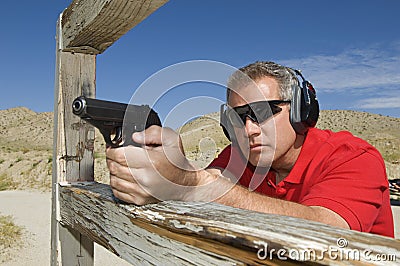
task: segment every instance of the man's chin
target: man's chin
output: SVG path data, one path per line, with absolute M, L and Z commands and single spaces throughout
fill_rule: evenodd
M 245 151 L 244 152 L 242 148 L 241 150 L 242 154 L 245 158 L 249 158 L 246 160 L 252 165 L 256 167 L 268 168 L 269 169 L 274 159 L 275 150 L 269 146 L 260 146 L 259 148 L 251 150 L 252 149 L 245 149 Z
M 255 167 L 259 168 L 263 168 L 269 170 L 270 166 L 271 168 L 273 158 L 256 158 L 258 159 L 252 158 L 250 156 L 249 160 L 250 164 L 251 164 Z

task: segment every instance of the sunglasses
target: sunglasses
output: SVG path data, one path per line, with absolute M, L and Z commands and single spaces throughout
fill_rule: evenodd
M 270 101 L 263 101 L 253 102 L 245 105 L 232 108 L 228 105 L 224 103 L 221 107 L 221 110 L 225 110 L 226 117 L 233 126 L 239 128 L 243 128 L 246 122 L 247 116 L 253 121 L 259 124 L 265 121 L 269 118 L 278 113 L 282 111 L 282 108 L 277 105 L 285 103 L 290 103 L 290 101 L 276 100 L 272 100 Z

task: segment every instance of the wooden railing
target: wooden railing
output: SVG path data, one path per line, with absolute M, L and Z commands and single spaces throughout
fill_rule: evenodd
M 108 185 L 92 182 L 59 183 L 60 189 L 61 225 L 76 230 L 134 265 L 150 264 L 155 265 L 222 265 L 293 264 L 333 264 L 337 265 L 360 264 L 397 264 L 400 258 L 400 242 L 386 237 L 337 228 L 318 223 L 291 217 L 258 213 L 212 203 L 193 203 L 169 201 L 151 205 L 137 206 L 122 203 L 114 198 Z
M 56 65 L 53 179 L 51 265 L 93 265 L 94 241 L 134 265 L 150 264 L 157 265 L 195 265 L 280 264 L 393 264 L 400 263 L 400 242 L 389 238 L 336 228 L 314 222 L 289 217 L 257 213 L 211 203 L 206 204 L 177 202 L 165 202 L 139 207 L 118 202 L 112 195 L 109 186 L 94 182 L 93 157 L 94 151 L 94 128 L 72 115 L 71 109 L 72 100 L 79 95 L 94 97 L 96 82 L 96 56 L 106 50 L 110 45 L 168 0 L 75 0 L 60 16 L 57 26 L 57 54 Z

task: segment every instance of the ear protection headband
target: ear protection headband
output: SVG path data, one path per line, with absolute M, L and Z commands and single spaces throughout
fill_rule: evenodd
M 292 69 L 298 81 L 297 84 L 292 86 L 292 92 L 293 96 L 290 105 L 290 122 L 293 128 L 297 134 L 303 135 L 307 132 L 310 127 L 314 127 L 318 121 L 319 113 L 319 104 L 316 96 L 316 92 L 314 88 L 311 83 L 304 78 L 300 71 Z M 220 125 L 222 128 L 225 135 L 230 141 L 235 142 L 236 140 L 234 130 L 226 115 L 226 111 L 222 104 L 220 112 Z M 297 77 L 301 77 L 301 81 L 297 78 Z

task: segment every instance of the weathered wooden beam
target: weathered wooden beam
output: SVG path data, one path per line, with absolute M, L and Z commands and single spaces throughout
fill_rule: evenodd
M 252 212 L 211 203 L 164 202 L 140 207 L 115 202 L 109 186 L 92 182 L 84 184 L 65 184 L 60 187 L 61 195 L 60 201 L 62 205 L 61 222 L 68 227 L 74 228 L 121 257 L 135 265 L 142 263 L 157 265 L 182 265 L 192 264 L 201 265 L 264 264 L 319 264 L 351 265 L 379 264 L 383 261 L 374 260 L 379 253 L 390 257 L 391 261 L 385 261 L 385 266 L 391 263 L 394 265 L 400 261 L 400 242 L 389 238 L 337 228 L 318 223 L 295 218 Z
M 128 31 L 147 17 L 169 0 L 74 0 L 68 8 L 62 13 L 62 30 L 63 50 L 83 53 L 96 54 L 102 53 Z

